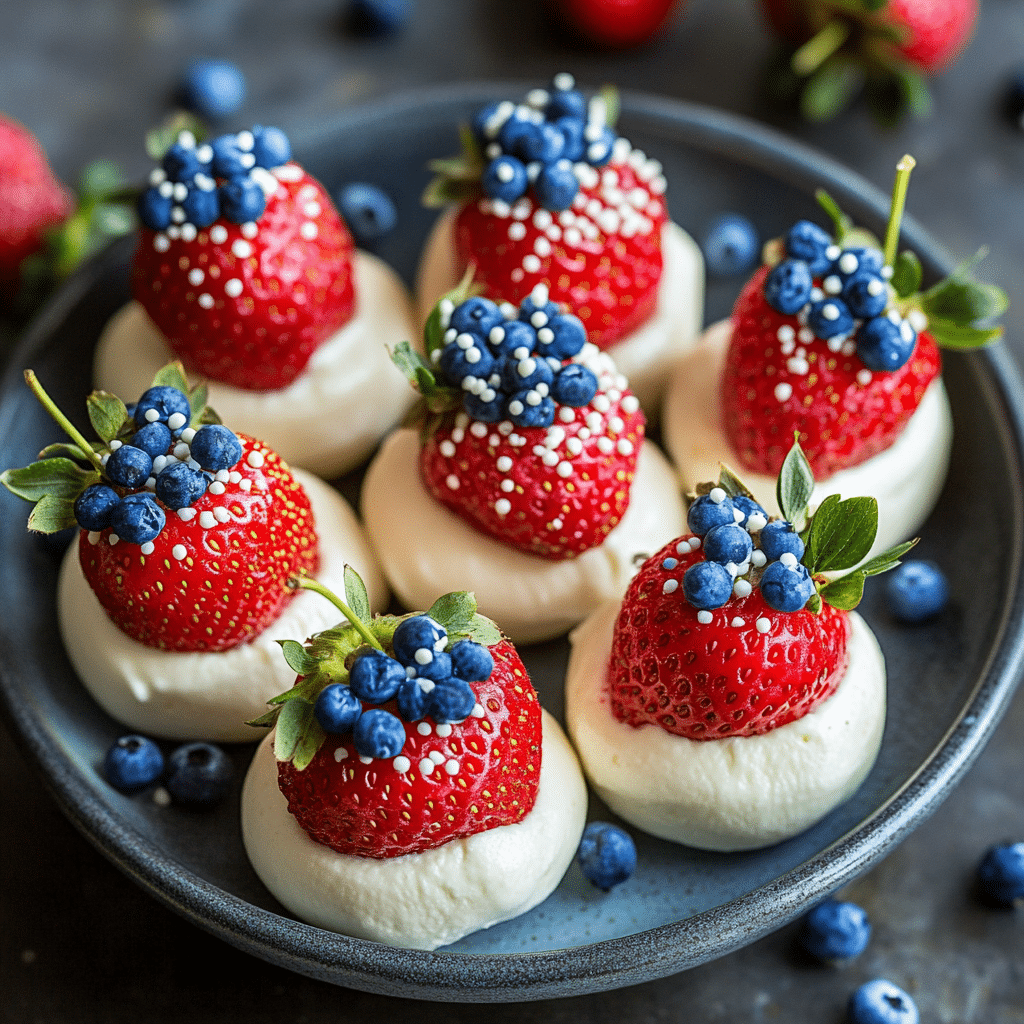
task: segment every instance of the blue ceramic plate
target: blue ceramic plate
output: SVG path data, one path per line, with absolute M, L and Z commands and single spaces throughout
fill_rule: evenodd
M 531 913 L 434 953 L 407 952 L 318 930 L 292 919 L 265 890 L 248 865 L 239 835 L 237 793 L 210 815 L 198 815 L 117 794 L 102 781 L 97 766 L 120 729 L 87 697 L 63 654 L 55 622 L 54 594 L 59 552 L 24 532 L 26 508 L 4 492 L 0 497 L 0 549 L 6 580 L 0 595 L 0 679 L 6 713 L 29 758 L 36 763 L 68 817 L 124 872 L 178 913 L 243 950 L 319 979 L 372 992 L 438 1000 L 508 1001 L 582 994 L 664 976 L 713 959 L 785 923 L 881 858 L 949 793 L 991 734 L 1018 680 L 1024 628 L 1021 585 L 1022 493 L 1021 386 L 1005 353 L 997 350 L 947 358 L 945 373 L 956 422 L 953 468 L 938 508 L 925 528 L 919 552 L 949 567 L 971 565 L 971 574 L 952 572 L 953 604 L 936 623 L 911 629 L 896 627 L 885 614 L 876 584 L 862 606 L 884 649 L 889 671 L 890 715 L 879 762 L 857 795 L 807 833 L 766 851 L 728 855 L 702 853 L 638 835 L 640 862 L 635 877 L 607 896 L 592 888 L 573 866 L 553 896 Z M 819 155 L 749 122 L 683 103 L 626 94 L 619 128 L 666 167 L 672 217 L 695 234 L 721 210 L 744 213 L 770 238 L 800 216 L 815 216 L 814 189 L 824 186 L 856 220 L 881 232 L 889 200 L 860 179 Z M 294 138 L 300 159 L 331 188 L 353 179 L 375 182 L 396 199 L 402 226 L 377 249 L 409 282 L 433 215 L 418 205 L 429 158 L 457 152 L 457 125 L 488 99 L 525 92 L 525 88 L 489 86 L 420 92 L 364 108 Z M 3 381 L 0 405 L 0 459 L 4 466 L 26 464 L 56 431 L 21 382 L 23 367 L 33 366 L 66 410 L 81 410 L 89 386 L 91 353 L 101 326 L 127 298 L 127 245 L 113 248 L 69 282 L 21 344 Z M 523 652 L 545 704 L 560 714 L 567 645 L 562 640 Z M 918 228 L 907 225 L 907 242 L 920 254 L 930 280 L 949 271 L 948 261 Z M 713 283 L 706 300 L 708 322 L 728 314 L 739 284 Z M 252 748 L 232 750 L 242 776 Z M 341 483 L 351 497 L 359 478 Z M 609 816 L 595 800 L 592 817 Z

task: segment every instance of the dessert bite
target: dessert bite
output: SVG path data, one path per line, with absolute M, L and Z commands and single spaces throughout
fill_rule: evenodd
M 766 246 L 765 262 L 740 293 L 731 320 L 714 325 L 679 362 L 667 392 L 663 414 L 663 440 L 687 487 L 713 476 L 720 461 L 739 466 L 758 501 L 774 514 L 773 483 L 796 433 L 819 483 L 812 502 L 819 503 L 829 493 L 871 493 L 879 500 L 878 550 L 916 533 L 933 508 L 945 480 L 952 440 L 952 416 L 940 373 L 939 346 L 965 348 L 986 344 L 1001 336 L 1000 328 L 985 325 L 1005 308 L 1005 295 L 970 278 L 971 260 L 945 281 L 922 291 L 922 266 L 912 252 L 896 253 L 911 158 L 905 157 L 899 165 L 886 238 L 882 247 L 850 221 L 823 192 L 818 198 L 835 223 L 833 235 L 809 220 L 798 221 L 781 239 Z
M 466 283 L 441 300 L 425 324 L 425 360 L 407 344 L 396 348 L 395 359 L 421 394 L 420 431 L 407 427 L 389 436 L 369 466 L 361 495 L 363 520 L 391 586 L 406 607 L 423 607 L 439 588 L 464 587 L 473 590 L 483 612 L 499 620 L 514 642 L 532 642 L 561 634 L 605 599 L 622 594 L 638 554 L 650 552 L 680 531 L 684 518 L 682 499 L 667 461 L 644 436 L 644 414 L 610 356 L 588 342 L 582 322 L 550 300 L 541 284 L 518 306 L 471 294 Z
M 288 910 L 312 925 L 397 946 L 429 950 L 526 912 L 552 893 L 576 853 L 586 818 L 587 789 L 572 749 L 556 721 L 542 709 L 518 653 L 493 623 L 478 614 L 472 594 L 452 593 L 439 598 L 425 614 L 371 617 L 361 580 L 351 571 L 346 578 L 346 604 L 311 579 L 298 585 L 317 589 L 339 608 L 347 620 L 313 638 L 306 647 L 287 643 L 284 653 L 298 678 L 293 688 L 272 701 L 272 711 L 251 724 L 274 727 L 256 751 L 243 788 L 241 814 L 243 837 L 252 866 L 267 887 Z
M 179 133 L 139 199 L 140 232 L 131 267 L 132 301 L 112 318 L 98 344 L 94 366 L 95 386 L 122 394 L 139 393 L 170 358 L 179 358 L 190 373 L 208 381 L 212 403 L 239 429 L 263 439 L 285 459 L 329 479 L 361 463 L 410 405 L 406 386 L 388 358 L 387 346 L 414 336 L 411 304 L 399 277 L 377 257 L 354 248 L 351 236 L 323 187 L 292 159 L 288 138 L 277 129 L 260 126 L 199 145 L 190 132 Z
M 17 495 L 34 503 L 28 529 L 48 533 L 78 527 L 61 567 L 57 605 L 61 633 L 69 659 L 92 697 L 116 720 L 141 733 L 169 738 L 233 741 L 252 739 L 244 724 L 291 678 L 279 655 L 279 640 L 300 640 L 330 625 L 332 617 L 313 595 L 295 593 L 287 584 L 293 572 L 316 572 L 325 580 L 342 581 L 347 561 L 359 566 L 367 579 L 374 608 L 387 603 L 387 588 L 353 511 L 337 492 L 308 472 L 294 471 L 264 442 L 226 428 L 206 403 L 205 387 L 190 388 L 180 364 L 170 364 L 130 409 L 109 392 L 94 392 L 88 399 L 89 419 L 99 439 L 90 443 L 54 405 L 29 370 L 25 380 L 71 441 L 48 446 L 32 466 L 4 471 L 0 481 Z
M 777 498 L 787 518 L 772 517 L 724 466 L 717 485 L 703 485 L 687 513 L 690 533 L 665 545 L 641 567 L 622 601 L 605 604 L 572 633 L 566 692 L 568 729 L 593 790 L 621 817 L 657 837 L 704 849 L 732 851 L 769 846 L 802 832 L 852 795 L 870 771 L 878 752 L 885 724 L 886 680 L 884 659 L 869 627 L 855 612 L 866 578 L 894 567 L 915 542 L 907 542 L 864 562 L 874 540 L 878 507 L 875 499 L 827 497 L 811 516 L 808 507 L 815 480 L 797 444 L 782 465 Z
M 576 89 L 571 75 L 559 74 L 550 90 L 534 89 L 521 104 L 505 101 L 486 105 L 462 131 L 463 156 L 433 163 L 438 176 L 425 193 L 426 204 L 446 208 L 427 241 L 416 282 L 421 318 L 457 283 L 470 265 L 487 298 L 521 303 L 539 284 L 547 288 L 552 301 L 577 312 L 593 345 L 612 354 L 649 416 L 657 413 L 666 375 L 677 356 L 693 343 L 701 327 L 703 311 L 703 262 L 698 245 L 668 217 L 662 166 L 615 133 L 617 94 L 610 88 L 588 99 Z

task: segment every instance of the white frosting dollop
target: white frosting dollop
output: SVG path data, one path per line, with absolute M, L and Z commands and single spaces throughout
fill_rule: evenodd
M 405 377 L 392 363 L 387 349 L 404 340 L 414 342 L 420 335 L 405 287 L 392 269 L 373 255 L 357 250 L 354 259 L 356 306 L 353 318 L 315 351 L 302 374 L 288 387 L 275 391 L 247 391 L 217 382 L 208 382 L 210 406 L 234 429 L 260 438 L 292 465 L 303 467 L 325 478 L 334 478 L 362 462 L 387 432 L 399 423 L 417 396 Z M 157 371 L 175 357 L 141 305 L 133 301 L 121 309 L 108 323 L 97 345 L 93 369 L 95 386 L 124 396 L 137 396 L 150 386 Z
M 253 868 L 271 893 L 294 915 L 315 926 L 396 946 L 427 950 L 454 942 L 466 934 L 521 915 L 543 901 L 556 887 L 574 857 L 584 827 L 587 805 L 587 791 L 576 757 L 557 721 L 543 711 L 542 760 L 537 798 L 533 809 L 519 823 L 495 828 L 423 852 L 386 859 L 342 855 L 310 838 L 287 810 L 287 802 L 278 785 L 272 734 L 258 747 L 243 787 L 241 809 L 242 836 Z
M 885 724 L 886 682 L 884 659 L 872 632 L 860 616 L 853 612 L 848 668 L 836 692 L 810 713 L 763 735 L 698 741 L 674 735 L 655 725 L 632 726 L 615 719 L 608 700 L 607 674 L 618 605 L 609 602 L 571 634 L 572 648 L 567 676 L 566 723 L 594 792 L 624 819 L 655 836 L 702 849 L 733 851 L 765 847 L 799 834 L 851 796 L 863 782 L 877 757 Z
M 942 380 L 938 377 L 927 389 L 920 404 L 893 445 L 872 458 L 817 483 L 811 499 L 811 507 L 819 505 L 828 494 L 841 494 L 844 498 L 873 495 L 879 502 L 879 525 L 872 553 L 880 552 L 915 535 L 935 506 L 945 481 L 952 444 L 952 415 Z M 661 433 L 667 450 L 677 467 L 685 489 L 704 481 L 718 479 L 720 462 L 728 464 L 770 514 L 779 515 L 774 478 L 744 470 L 725 435 L 720 408 L 720 383 L 731 334 L 731 324 L 725 320 L 708 329 L 696 346 L 680 360 L 666 393 Z
M 362 517 L 391 587 L 406 608 L 428 608 L 438 594 L 454 590 L 474 591 L 480 612 L 494 619 L 515 643 L 529 643 L 563 634 L 605 600 L 621 595 L 636 571 L 635 556 L 650 554 L 684 531 L 683 504 L 671 466 L 651 442 L 645 441 L 639 453 L 628 510 L 602 544 L 573 559 L 553 561 L 521 552 L 479 531 L 437 501 L 424 489 L 419 470 L 419 436 L 415 430 L 401 429 L 388 437 L 366 471 L 361 498 Z
M 681 228 L 670 221 L 662 229 L 663 270 L 655 312 L 649 320 L 608 349 L 620 370 L 628 379 L 649 418 L 657 415 L 660 399 L 672 366 L 681 354 L 694 344 L 703 322 L 704 266 L 700 246 Z M 461 274 L 456 260 L 454 242 L 454 223 L 457 210 L 451 208 L 437 220 L 423 250 L 417 276 L 416 291 L 420 322 L 425 322 L 437 300 L 458 284 Z
M 302 642 L 315 633 L 337 625 L 342 616 L 326 598 L 309 591 L 298 592 L 281 613 L 254 641 L 223 652 L 169 652 L 146 646 L 127 636 L 111 622 L 81 572 L 76 538 L 63 559 L 58 587 L 58 617 L 65 648 L 78 676 L 97 703 L 116 720 L 131 729 L 150 736 L 186 740 L 241 742 L 257 740 L 261 733 L 244 723 L 267 712 L 266 700 L 291 688 L 296 674 L 285 661 L 278 640 L 290 639 Z M 318 534 L 321 559 L 317 579 L 337 594 L 344 595 L 344 565 L 351 564 L 366 584 L 373 611 L 383 610 L 388 600 L 387 586 L 371 548 L 349 504 L 331 487 L 312 475 L 296 470 L 294 474 L 309 495 Z

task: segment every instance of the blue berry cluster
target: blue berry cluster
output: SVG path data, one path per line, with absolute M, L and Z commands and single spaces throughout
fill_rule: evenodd
M 526 103 L 517 105 L 509 101 L 493 103 L 480 110 L 472 121 L 473 132 L 487 159 L 481 182 L 483 193 L 490 198 L 512 203 L 530 190 L 538 205 L 552 211 L 563 211 L 570 207 L 579 190 L 580 180 L 574 165 L 578 162 L 601 168 L 611 159 L 616 136 L 595 107 L 594 118 L 590 106 L 569 75 L 557 75 L 551 92 L 540 90 L 530 94 Z
M 188 743 L 174 749 L 165 760 L 161 749 L 152 739 L 139 735 L 126 735 L 117 739 L 107 751 L 103 764 L 104 775 L 111 786 L 125 794 L 138 793 L 161 780 L 175 802 L 192 805 L 209 806 L 221 800 L 226 794 L 234 775 L 233 763 L 219 746 L 203 742 Z
M 688 525 L 692 533 L 702 539 L 705 559 L 688 567 L 683 578 L 683 592 L 689 603 L 701 610 L 710 610 L 724 606 L 732 595 L 736 580 L 754 568 L 762 570 L 757 584 L 766 603 L 777 611 L 794 612 L 803 608 L 815 589 L 808 570 L 800 561 L 804 553 L 804 543 L 788 521 L 777 519 L 769 521 L 768 513 L 756 502 L 743 495 L 729 497 L 723 489 L 715 488 L 693 501 L 688 512 Z
M 287 136 L 277 128 L 256 126 L 250 131 L 222 135 L 208 144 L 198 145 L 190 132 L 182 132 L 164 156 L 160 167 L 150 175 L 150 187 L 139 197 L 138 212 L 143 224 L 155 231 L 190 225 L 197 229 L 209 227 L 221 217 L 238 225 L 258 220 L 265 210 L 267 197 L 260 177 L 291 159 L 291 148 Z
M 160 385 L 149 388 L 129 411 L 136 429 L 130 437 L 112 448 L 103 469 L 109 482 L 92 484 L 74 502 L 75 519 L 83 529 L 98 532 L 110 526 L 120 539 L 142 545 L 158 537 L 166 522 L 164 507 L 176 510 L 193 505 L 206 492 L 216 473 L 231 469 L 241 458 L 243 447 L 235 434 L 220 424 L 206 424 L 188 435 L 192 413 L 188 397 L 176 388 Z
M 784 236 L 785 257 L 768 273 L 764 283 L 764 296 L 769 305 L 783 315 L 798 315 L 819 339 L 838 345 L 854 335 L 857 354 L 865 365 L 873 371 L 892 372 L 903 366 L 909 359 L 915 347 L 917 334 L 910 322 L 889 306 L 891 268 L 885 267 L 883 254 L 875 248 L 861 247 L 842 248 L 834 243 L 830 235 L 815 223 L 801 219 Z
M 569 362 L 586 344 L 586 329 L 577 317 L 563 312 L 551 301 L 537 302 L 532 295 L 523 301 L 517 310 L 510 306 L 500 307 L 489 299 L 474 296 L 455 307 L 449 319 L 443 347 L 434 351 L 441 382 L 464 391 L 463 409 L 473 419 L 489 423 L 507 419 L 520 427 L 545 427 L 553 424 L 557 404 L 580 408 L 588 404 L 597 392 L 599 382 L 592 371 L 578 363 Z
M 351 734 L 356 751 L 361 757 L 390 758 L 401 754 L 406 736 L 403 720 L 412 723 L 430 716 L 438 725 L 463 721 L 471 714 L 477 701 L 470 682 L 488 680 L 495 665 L 487 647 L 469 640 L 459 640 L 449 647 L 446 629 L 426 614 L 401 620 L 392 639 L 393 657 L 375 648 L 366 649 L 352 663 L 348 683 L 331 683 L 320 692 L 314 707 L 315 718 L 328 734 Z M 364 704 L 379 705 L 394 700 L 398 714 L 380 707 L 366 708 Z

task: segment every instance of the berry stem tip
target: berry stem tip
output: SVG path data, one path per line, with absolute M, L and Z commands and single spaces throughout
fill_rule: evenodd
M 302 589 L 312 591 L 326 598 L 340 611 L 356 630 L 366 643 L 378 649 L 383 650 L 381 643 L 358 617 L 355 612 L 329 589 L 312 578 L 303 574 L 294 574 L 288 578 L 288 586 L 293 589 Z
M 26 383 L 34 395 L 43 407 L 54 420 L 76 444 L 81 450 L 83 457 L 87 459 L 101 475 L 104 469 L 103 464 L 91 445 L 66 417 L 53 401 L 42 386 L 32 369 L 24 369 L 24 378 Z
M 893 188 L 891 210 L 886 232 L 884 247 L 884 262 L 886 266 L 892 267 L 896 256 L 901 225 L 910 175 L 917 162 L 911 155 L 906 153 L 899 161 L 896 168 L 896 175 Z

